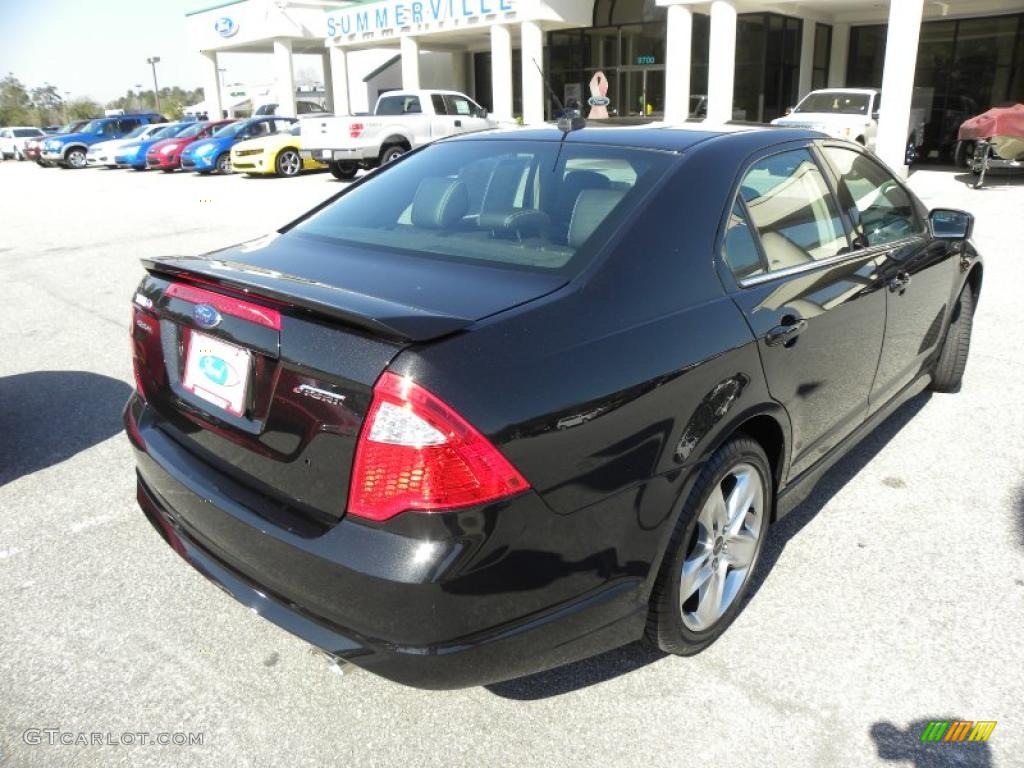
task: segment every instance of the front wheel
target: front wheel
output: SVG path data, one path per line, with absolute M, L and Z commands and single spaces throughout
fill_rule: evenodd
M 287 148 L 279 152 L 275 164 L 275 170 L 277 175 L 281 177 L 293 177 L 299 175 L 302 169 L 302 161 L 297 151 L 293 149 Z
M 86 152 L 82 149 L 72 149 L 66 154 L 65 159 L 67 167 L 74 169 L 80 169 L 86 167 Z
M 647 640 L 665 652 L 681 655 L 695 655 L 717 639 L 740 611 L 763 546 L 770 517 L 772 493 L 772 474 L 765 452 L 756 441 L 746 437 L 735 437 L 717 450 L 702 470 L 679 517 L 652 593 L 646 631 Z
M 227 174 L 231 172 L 230 156 L 229 153 L 225 152 L 218 157 L 216 161 L 216 172 L 223 174 Z
M 360 167 L 355 163 L 343 162 L 330 162 L 329 169 L 333 176 L 339 180 L 348 181 L 354 179 Z
M 938 392 L 953 393 L 960 391 L 969 353 L 975 305 L 975 300 L 972 288 L 968 285 L 963 289 L 957 302 L 953 309 L 953 314 L 940 354 L 932 373 L 931 389 Z

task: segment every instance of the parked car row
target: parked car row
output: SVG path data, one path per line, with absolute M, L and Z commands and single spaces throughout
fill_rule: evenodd
M 254 175 L 265 174 L 291 177 L 305 170 L 324 169 L 327 165 L 313 159 L 300 157 L 301 140 L 297 118 L 266 115 L 245 119 L 193 120 L 170 122 L 157 113 L 142 113 L 77 121 L 64 126 L 58 134 L 48 135 L 37 129 L 30 129 L 39 135 L 19 137 L 25 143 L 10 147 L 4 142 L 7 132 L 21 129 L 4 129 L 0 134 L 0 149 L 4 154 L 33 160 L 43 167 L 82 168 L 131 168 L 138 171 L 157 169 L 167 172 L 178 170 L 193 171 L 199 174 L 241 172 Z

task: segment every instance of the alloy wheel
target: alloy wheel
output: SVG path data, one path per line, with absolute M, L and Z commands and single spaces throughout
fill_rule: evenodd
M 753 570 L 757 556 L 759 540 L 765 528 L 765 500 L 764 485 L 760 473 L 752 464 L 737 463 L 712 491 L 701 510 L 681 569 L 679 596 L 683 624 L 693 632 L 702 632 L 711 629 L 733 604 Z
M 216 160 L 216 168 L 219 173 L 226 174 L 231 172 L 230 158 L 228 153 L 224 153 Z
M 293 150 L 286 150 L 279 155 L 278 164 L 278 170 L 280 174 L 287 177 L 291 177 L 297 175 L 301 169 L 301 160 L 297 152 Z
M 84 151 L 77 149 L 68 153 L 67 158 L 67 162 L 72 168 L 79 169 L 85 167 L 86 163 L 86 156 Z

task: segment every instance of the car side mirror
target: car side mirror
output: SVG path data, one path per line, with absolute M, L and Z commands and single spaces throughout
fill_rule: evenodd
M 969 238 L 972 233 L 974 221 L 973 215 L 965 211 L 950 209 L 933 209 L 929 215 L 929 222 L 933 235 L 937 238 L 963 240 Z
M 478 115 L 476 115 L 480 118 L 486 119 L 488 116 L 488 111 L 484 108 L 480 108 L 478 111 Z
M 880 116 L 880 112 L 877 110 L 871 113 L 871 118 L 876 121 L 879 120 Z

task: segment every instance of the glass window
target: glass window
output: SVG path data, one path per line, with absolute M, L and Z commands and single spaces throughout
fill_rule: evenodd
M 909 195 L 896 179 L 887 171 L 868 157 L 854 151 L 836 147 L 826 147 L 825 154 L 840 177 L 839 193 L 840 203 L 849 216 L 859 237 L 869 246 L 883 245 L 922 232 L 923 225 L 915 214 L 913 204 Z
M 439 115 L 443 115 L 447 113 L 444 98 L 439 94 L 431 94 L 431 98 L 432 104 L 435 114 Z
M 405 95 L 407 96 L 389 96 L 381 98 L 377 108 L 376 114 L 388 116 L 415 113 L 422 113 L 419 97 Z
M 811 86 L 812 90 L 820 89 L 827 86 L 831 54 L 832 26 L 819 23 L 815 23 L 815 35 L 813 55 L 812 82 Z
M 846 249 L 848 244 L 842 224 L 824 180 L 808 150 L 795 150 L 767 157 L 755 163 L 743 179 L 740 192 L 747 206 L 752 222 L 758 231 L 770 270 L 778 270 L 834 256 Z
M 288 232 L 374 250 L 386 258 L 387 254 L 572 275 L 592 257 L 616 226 L 634 214 L 636 202 L 675 162 L 669 154 L 647 150 L 539 141 L 473 141 L 432 145 L 342 196 Z
M 449 114 L 465 116 L 473 116 L 476 112 L 476 105 L 463 96 L 451 95 L 444 95 L 445 106 Z
M 727 264 L 738 279 L 742 279 L 764 273 L 764 268 L 753 236 L 750 229 L 742 203 L 737 199 L 728 219 L 723 246 L 723 256 Z

